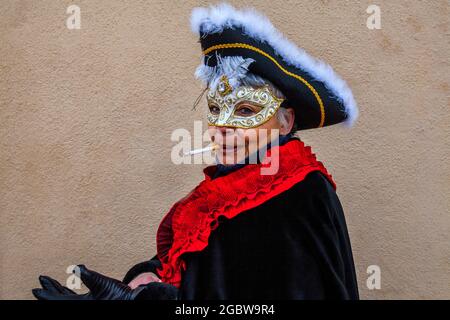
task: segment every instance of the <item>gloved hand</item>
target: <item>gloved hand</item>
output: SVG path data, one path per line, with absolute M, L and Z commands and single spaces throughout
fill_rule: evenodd
M 88 269 L 83 265 L 79 265 L 80 277 L 82 281 L 90 291 L 85 294 L 78 294 L 68 288 L 61 285 L 58 281 L 46 276 L 40 276 L 39 279 L 42 289 L 37 288 L 32 290 L 33 295 L 39 300 L 139 300 L 143 299 L 150 300 L 160 300 L 177 299 L 178 289 L 174 286 L 165 283 L 155 282 L 139 286 L 135 289 L 132 289 L 121 281 L 108 277 L 94 271 Z

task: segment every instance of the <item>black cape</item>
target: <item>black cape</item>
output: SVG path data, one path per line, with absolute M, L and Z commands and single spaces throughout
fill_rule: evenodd
M 203 251 L 183 254 L 186 266 L 178 293 L 178 299 L 193 300 L 217 299 L 221 300 L 240 299 L 359 299 L 356 275 L 350 242 L 342 207 L 337 195 L 331 184 L 320 171 L 313 171 L 293 187 L 255 208 L 241 213 L 232 219 L 221 218 L 219 226 L 211 233 L 208 245 Z M 126 275 L 123 281 L 128 283 L 141 272 L 155 272 L 161 264 L 156 255 L 151 260 L 135 265 Z

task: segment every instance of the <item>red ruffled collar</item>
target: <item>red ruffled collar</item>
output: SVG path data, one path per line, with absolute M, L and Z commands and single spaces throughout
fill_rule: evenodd
M 163 282 L 172 284 L 179 288 L 181 284 L 182 274 L 186 267 L 185 263 L 182 257 L 183 253 L 202 251 L 208 244 L 208 239 L 212 231 L 218 227 L 218 217 L 223 216 L 230 219 L 243 212 L 258 206 L 302 181 L 308 173 L 318 170 L 322 172 L 336 190 L 336 184 L 321 162 L 317 160 L 315 154 L 311 152 L 311 148 L 298 139 L 293 139 L 280 146 L 275 146 L 267 151 L 266 159 L 270 159 L 273 152 L 279 152 L 279 168 L 276 174 L 268 175 L 261 175 L 261 168 L 270 167 L 271 163 L 263 164 L 249 164 L 224 176 L 212 179 L 217 166 L 208 166 L 203 171 L 206 178 L 186 196 L 182 199 L 175 203 L 160 223 L 157 233 L 157 245 L 158 257 L 162 264 L 162 268 L 157 270 L 159 276 Z

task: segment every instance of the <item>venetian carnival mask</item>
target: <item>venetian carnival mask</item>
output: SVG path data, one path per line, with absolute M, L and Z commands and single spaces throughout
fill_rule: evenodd
M 209 125 L 214 126 L 222 126 L 240 128 L 254 128 L 259 126 L 268 121 L 274 115 L 281 105 L 283 100 L 273 95 L 267 85 L 260 87 L 244 86 L 240 86 L 236 88 L 232 88 L 229 83 L 228 79 L 224 74 L 221 78 L 216 90 L 208 90 L 207 99 L 209 109 L 207 117 Z M 256 111 L 248 114 L 244 112 L 239 112 L 241 108 L 246 105 L 251 105 L 257 107 Z

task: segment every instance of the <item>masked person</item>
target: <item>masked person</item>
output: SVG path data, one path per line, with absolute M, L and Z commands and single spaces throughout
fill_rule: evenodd
M 206 84 L 207 116 L 211 138 L 215 142 L 217 163 L 204 169 L 204 180 L 185 197 L 173 205 L 161 221 L 157 233 L 157 254 L 151 259 L 134 266 L 121 281 L 109 278 L 80 265 L 81 278 L 91 291 L 85 295 L 77 295 L 49 277 L 40 277 L 42 288 L 32 291 L 40 299 L 332 299 L 359 299 L 352 251 L 342 207 L 336 193 L 336 183 L 325 167 L 294 133 L 300 130 L 319 128 L 341 123 L 351 126 L 357 117 L 358 110 L 350 89 L 342 79 L 326 64 L 313 58 L 282 35 L 266 17 L 252 9 L 238 10 L 227 4 L 194 9 L 191 18 L 192 29 L 199 37 L 202 50 L 202 61 L 195 74 Z

